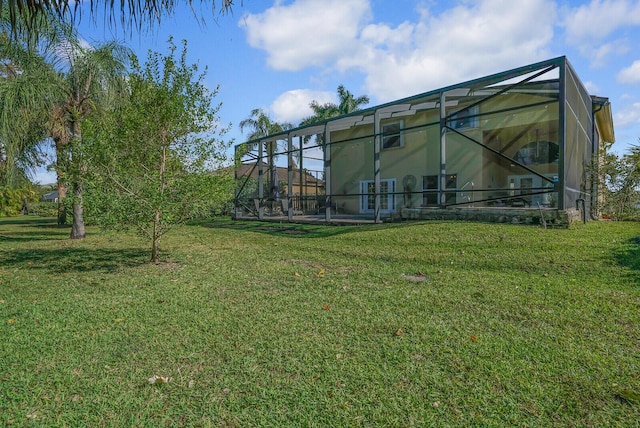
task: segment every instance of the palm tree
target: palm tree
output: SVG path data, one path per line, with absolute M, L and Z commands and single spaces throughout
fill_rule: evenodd
M 0 105 L 5 107 L 0 109 L 0 183 L 13 187 L 27 180 L 28 175 L 45 161 L 39 143 L 46 137 L 45 122 L 40 110 L 27 102 L 31 97 L 25 89 L 25 79 L 21 78 L 25 64 L 31 60 L 29 53 L 22 45 L 10 43 L 9 35 L 0 32 Z M 0 30 L 4 24 L 0 19 Z M 40 96 L 45 96 L 40 93 L 31 95 Z
M 47 134 L 54 142 L 56 158 L 55 168 L 58 180 L 59 199 L 65 199 L 68 183 L 73 190 L 73 219 L 71 238 L 76 240 L 85 236 L 82 199 L 86 166 L 82 158 L 82 125 L 93 113 L 106 106 L 124 92 L 126 64 L 130 53 L 128 49 L 116 43 L 107 43 L 95 48 L 82 41 L 71 27 L 59 21 L 54 25 L 47 25 L 37 42 L 27 36 L 19 40 L 4 37 L 0 38 L 0 57 L 14 59 L 21 72 L 11 81 L 17 84 L 3 88 L 0 109 L 0 130 L 6 130 L 5 135 L 20 135 L 19 122 L 9 122 L 11 108 L 19 112 L 35 112 L 45 120 Z M 59 223 L 64 222 L 64 206 L 59 204 Z
M 359 111 L 361 107 L 369 103 L 370 99 L 367 95 L 363 95 L 356 97 L 342 85 L 339 85 L 337 89 L 339 101 L 339 104 L 331 103 L 320 104 L 314 99 L 309 105 L 314 114 L 302 120 L 299 126 L 304 126 L 329 119 L 335 117 Z M 324 134 L 316 134 L 316 141 L 322 144 L 324 143 Z M 308 143 L 312 136 L 307 134 L 304 139 L 304 144 Z
M 360 96 L 356 98 L 353 95 L 350 91 L 346 90 L 344 86 L 340 85 L 337 89 L 339 100 L 338 110 L 340 115 L 347 114 L 360 110 L 362 105 L 363 106 L 370 102 L 369 96 L 365 95 Z
M 37 167 L 44 164 L 45 157 L 40 148 L 39 143 L 45 136 L 42 128 L 35 124 L 23 115 L 13 115 L 22 117 L 16 120 L 24 120 L 20 123 L 22 129 L 11 136 L 9 129 L 4 129 L 0 130 L 0 170 L 0 187 L 5 186 L 12 188 L 18 187 L 30 181 L 29 176 L 34 173 Z
M 125 73 L 130 51 L 123 46 L 112 42 L 96 47 L 76 45 L 71 48 L 64 58 L 70 65 L 67 71 L 61 74 L 60 97 L 52 113 L 52 123 L 55 130 L 53 137 L 56 142 L 56 152 L 64 155 L 69 167 L 67 171 L 73 195 L 73 221 L 71 235 L 72 239 L 85 238 L 82 201 L 84 181 L 87 168 L 83 159 L 82 123 L 101 108 L 107 108 L 125 93 Z
M 262 109 L 253 109 L 251 112 L 249 117 L 240 122 L 240 129 L 242 133 L 247 127 L 251 132 L 248 136 L 248 140 L 254 140 L 271 135 L 278 134 L 293 128 L 293 124 L 286 122 L 281 123 L 273 121 Z
M 39 143 L 46 137 L 44 122 L 41 116 L 36 115 L 34 111 L 27 111 L 23 109 L 12 108 L 1 110 L 0 127 L 0 186 L 17 187 L 29 181 L 28 177 L 40 166 L 44 164 L 45 158 Z M 15 77 L 0 71 L 0 97 L 2 104 L 13 105 L 19 104 L 6 99 L 7 92 L 12 92 L 11 86 L 15 84 Z
M 369 97 L 366 95 L 356 97 L 342 85 L 339 85 L 337 89 L 339 101 L 339 104 L 331 103 L 327 103 L 321 104 L 314 100 L 309 105 L 314 114 L 304 119 L 300 124 L 302 126 L 334 117 L 355 112 L 361 109 L 361 107 L 369 103 L 370 101 Z
M 123 0 L 119 2 L 94 0 L 83 1 L 71 0 L 0 0 L 0 18 L 7 21 L 10 25 L 14 35 L 19 33 L 20 28 L 31 34 L 37 34 L 41 31 L 38 21 L 41 17 L 55 16 L 59 20 L 74 22 L 81 17 L 81 6 L 88 4 L 90 9 L 90 14 L 93 19 L 99 12 L 110 25 L 118 23 L 129 29 L 134 28 L 141 29 L 147 25 L 152 26 L 161 22 L 162 18 L 172 16 L 179 7 L 190 7 L 196 14 L 193 0 Z M 221 14 L 232 12 L 233 0 L 210 0 L 212 13 L 217 10 Z M 201 4 L 209 2 L 201 0 Z
M 248 117 L 240 122 L 240 129 L 242 133 L 247 127 L 250 132 L 248 136 L 248 140 L 255 140 L 272 135 L 280 134 L 293 128 L 293 124 L 286 122 L 275 122 L 261 109 L 253 109 Z M 269 141 L 267 145 L 268 158 L 271 164 L 272 163 L 276 147 L 273 141 Z M 251 150 L 255 147 L 257 143 L 255 143 L 250 146 L 245 147 L 247 151 Z
M 252 132 L 248 135 L 249 140 L 255 140 L 272 135 L 280 134 L 293 128 L 293 124 L 286 122 L 281 123 L 273 121 L 262 109 L 253 109 L 248 118 L 241 121 L 239 125 L 242 133 L 246 127 Z M 268 185 L 272 190 L 274 199 L 277 199 L 277 194 L 278 184 L 276 179 L 277 175 L 277 168 L 275 164 L 277 143 L 276 141 L 268 141 L 266 146 L 267 152 L 267 161 L 269 168 L 268 180 L 273 181 Z M 245 153 L 255 148 L 255 146 L 260 142 L 256 142 L 245 146 Z M 273 204 L 271 209 L 274 209 Z

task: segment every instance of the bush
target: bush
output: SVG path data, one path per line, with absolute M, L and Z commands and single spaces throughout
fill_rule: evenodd
M 58 209 L 58 204 L 55 202 L 36 202 L 38 203 L 31 204 L 29 208 L 30 210 L 30 214 L 47 217 L 57 217 Z
M 36 195 L 34 191 L 30 187 L 26 187 L 14 189 L 7 187 L 0 187 L 0 217 L 6 217 L 18 215 L 22 212 L 23 204 L 25 200 L 28 202 L 34 200 Z

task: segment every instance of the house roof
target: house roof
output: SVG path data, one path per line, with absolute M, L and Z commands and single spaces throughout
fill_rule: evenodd
M 564 55 L 559 57 L 513 69 L 448 86 L 364 109 L 349 114 L 338 116 L 288 130 L 281 133 L 271 135 L 246 142 L 248 144 L 263 141 L 285 140 L 289 137 L 310 135 L 322 133 L 327 125 L 331 130 L 346 129 L 355 125 L 373 123 L 375 113 L 382 114 L 388 117 L 403 116 L 421 109 L 430 108 L 435 108 L 440 94 L 445 93 L 452 104 L 457 102 L 453 98 L 463 98 L 468 96 L 472 90 L 482 89 L 485 91 L 490 87 L 500 92 L 499 84 L 529 73 L 536 73 L 543 74 L 548 71 L 562 66 L 569 63 Z
M 41 197 L 41 200 L 53 200 L 58 198 L 58 190 L 54 190 L 46 193 Z
M 543 94 L 544 88 L 535 88 L 537 84 L 549 84 L 549 82 L 540 82 L 537 78 L 554 69 L 566 67 L 573 75 L 577 75 L 565 56 L 547 60 L 483 77 L 423 93 L 365 109 L 352 113 L 323 120 L 304 126 L 300 126 L 280 133 L 253 140 L 244 144 L 249 144 L 264 141 L 286 140 L 290 137 L 311 135 L 323 133 L 326 126 L 331 130 L 347 129 L 355 125 L 373 124 L 375 114 L 387 117 L 403 116 L 413 114 L 418 110 L 436 108 L 441 94 L 447 94 L 447 105 L 457 105 L 457 98 L 467 98 L 472 95 L 485 96 L 513 89 L 510 84 L 513 79 L 525 76 L 528 87 L 524 90 Z M 598 106 L 593 110 L 603 139 L 612 143 L 614 139 L 613 123 L 610 104 L 607 98 L 597 97 L 591 97 Z M 606 99 L 604 103 L 599 102 Z
M 259 172 L 256 163 L 243 163 L 236 168 L 238 178 L 239 177 L 247 177 L 258 178 Z M 324 180 L 320 179 L 305 171 L 303 175 L 305 185 L 320 186 L 324 186 Z M 282 181 L 284 179 L 288 176 L 288 168 L 284 167 L 276 167 L 278 175 Z M 299 182 L 301 177 L 300 170 L 295 168 L 292 170 L 293 176 L 293 183 Z M 266 177 L 267 173 L 268 166 L 264 164 L 264 173 Z

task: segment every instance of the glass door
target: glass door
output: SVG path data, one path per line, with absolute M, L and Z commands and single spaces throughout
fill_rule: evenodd
M 395 195 L 396 189 L 396 184 L 395 179 L 382 179 L 380 182 L 380 213 L 388 213 L 395 212 L 396 199 Z M 372 180 L 363 180 L 361 183 L 361 190 L 360 213 L 374 213 L 375 209 L 375 182 Z

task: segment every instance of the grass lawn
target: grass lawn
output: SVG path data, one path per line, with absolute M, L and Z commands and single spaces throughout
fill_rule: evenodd
M 69 229 L 56 227 L 55 220 L 32 217 L 0 218 L 0 426 L 230 426 L 234 427 L 335 426 L 516 426 L 520 427 L 583 426 L 640 426 L 640 223 L 593 222 L 566 230 L 544 230 L 536 227 L 439 221 L 420 223 L 337 227 L 250 223 L 213 220 L 175 229 L 164 241 L 166 263 L 150 265 L 148 245 L 133 235 L 89 229 L 86 241 L 68 241 Z M 168 378 L 167 383 L 149 383 L 153 375 Z

